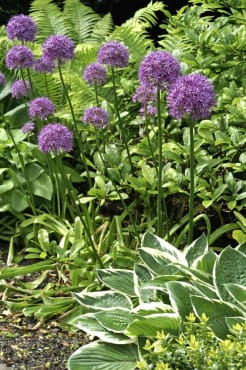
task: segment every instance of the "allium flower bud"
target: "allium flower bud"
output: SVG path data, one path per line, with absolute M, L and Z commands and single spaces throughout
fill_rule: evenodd
M 26 15 L 21 14 L 11 17 L 6 27 L 6 32 L 9 39 L 14 40 L 15 38 L 21 41 L 34 41 L 36 33 L 37 28 L 35 23 L 30 16 L 26 16 Z
M 46 73 L 50 73 L 54 72 L 55 68 L 55 64 L 53 60 L 51 60 L 44 56 L 42 56 L 37 60 L 35 61 L 34 66 L 34 70 L 37 72 Z
M 29 81 L 26 80 L 25 82 L 22 80 L 17 80 L 13 82 L 11 86 L 11 93 L 12 97 L 17 98 L 15 99 L 19 99 L 22 97 L 27 97 L 31 89 Z
M 30 133 L 34 131 L 35 125 L 33 122 L 28 122 L 21 127 L 21 131 L 24 133 Z
M 50 60 L 54 60 L 53 61 L 57 60 L 62 64 L 64 64 L 66 60 L 72 60 L 74 57 L 74 44 L 72 40 L 67 37 L 63 35 L 51 35 L 51 36 L 47 38 L 43 45 L 43 56 Z
M 96 62 L 88 65 L 85 69 L 83 73 L 83 77 L 84 79 L 89 85 L 93 86 L 97 85 L 96 86 L 104 85 L 106 83 L 107 77 L 107 73 L 106 68 L 101 64 Z
M 108 123 L 108 116 L 107 112 L 103 109 L 98 107 L 90 107 L 92 108 L 87 108 L 84 112 L 84 114 L 82 120 L 84 122 L 92 125 L 98 128 L 104 128 Z
M 71 151 L 73 146 L 73 135 L 71 131 L 65 126 L 58 123 L 54 123 L 46 125 L 42 128 L 38 136 L 38 145 L 41 152 L 46 153 L 52 153 L 57 154 Z
M 33 118 L 37 117 L 41 119 L 45 119 L 46 118 L 50 115 L 54 114 L 55 110 L 55 108 L 52 102 L 46 97 L 38 97 L 40 98 L 36 98 L 31 101 L 30 104 L 28 112 L 30 117 Z
M 156 87 L 160 89 L 165 89 L 172 83 L 176 80 L 180 73 L 180 65 L 177 59 L 169 53 L 165 51 L 152 51 L 144 58 L 139 67 L 139 79 L 141 84 L 151 87 Z
M 12 69 L 19 69 L 32 67 L 32 66 L 34 62 L 34 56 L 32 52 L 28 47 L 21 45 L 16 45 L 11 48 L 8 52 L 5 60 L 7 68 Z
M 4 74 L 1 72 L 0 73 L 0 86 L 5 85 L 6 82 Z
M 122 43 L 115 41 L 109 41 L 101 46 L 98 52 L 98 61 L 99 63 L 108 65 L 112 67 L 119 67 L 121 68 L 127 66 L 129 57 L 128 48 Z
M 170 108 L 171 115 L 177 119 L 179 119 L 187 115 L 189 115 L 194 120 L 204 119 L 209 117 L 211 113 L 211 109 L 215 104 L 215 95 L 214 88 L 211 82 L 204 76 L 200 74 L 189 74 L 179 77 L 171 86 L 167 97 L 167 101 Z

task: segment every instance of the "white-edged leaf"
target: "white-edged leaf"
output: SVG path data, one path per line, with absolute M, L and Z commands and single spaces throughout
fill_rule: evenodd
M 214 251 L 213 250 L 209 250 L 207 253 L 200 258 L 197 259 L 194 267 L 199 270 L 201 271 L 209 274 L 212 275 L 214 267 L 214 265 L 218 257 Z
M 125 310 L 117 309 L 113 309 L 115 310 L 110 310 L 97 312 L 95 313 L 95 317 L 101 326 L 110 331 L 117 333 L 123 333 L 126 328 L 131 322 L 133 318 L 131 314 Z
M 73 293 L 74 296 L 79 303 L 89 308 L 91 308 L 95 310 L 106 310 L 114 308 L 119 308 L 128 310 L 133 308 L 132 303 L 128 296 L 122 293 L 109 291 L 99 291 L 97 292 L 91 292 Z
M 112 289 L 126 294 L 131 297 L 136 296 L 136 294 L 134 290 L 134 279 L 133 275 L 134 275 L 133 271 L 129 270 L 121 269 L 98 269 L 97 271 L 97 275 L 100 281 L 106 285 L 108 287 Z
M 142 303 L 134 308 L 131 312 L 139 315 L 144 316 L 151 314 L 169 312 L 174 312 L 174 311 L 171 305 L 168 305 L 161 302 L 152 302 L 150 303 Z
M 198 258 L 200 259 L 204 254 L 208 252 L 208 241 L 204 233 L 199 238 L 192 242 L 192 244 L 191 244 L 185 248 L 183 252 L 187 261 L 189 265 L 189 266 L 193 266 Z
M 125 370 L 134 370 L 136 367 L 136 363 L 139 359 L 138 350 L 137 345 L 133 344 L 128 344 L 121 346 L 112 344 L 95 342 L 82 347 L 75 352 L 71 355 L 68 361 L 68 366 L 69 370 Z
M 236 301 L 245 309 L 245 318 L 246 316 L 246 286 L 245 286 L 238 284 L 228 283 L 224 285 L 225 287 L 229 293 L 234 299 Z
M 173 263 L 177 262 L 175 258 L 171 255 L 167 253 L 161 251 L 157 249 L 149 248 L 144 248 L 139 248 L 139 254 L 141 258 L 143 261 L 152 272 L 158 275 L 171 275 L 176 273 L 178 269 L 170 264 Z

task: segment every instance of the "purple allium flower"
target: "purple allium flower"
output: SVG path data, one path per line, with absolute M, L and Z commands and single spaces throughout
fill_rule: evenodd
M 28 122 L 26 123 L 21 127 L 21 131 L 24 133 L 30 133 L 34 131 L 35 124 L 32 122 Z
M 108 65 L 112 67 L 119 67 L 121 68 L 127 66 L 129 57 L 128 48 L 122 43 L 115 41 L 109 41 L 101 46 L 98 52 L 98 61 L 99 63 Z
M 87 123 L 99 128 L 104 128 L 108 123 L 108 116 L 107 112 L 103 109 L 98 107 L 90 107 L 85 110 L 82 118 L 83 122 Z
M 54 60 L 53 61 L 57 60 L 62 64 L 64 64 L 66 60 L 73 59 L 74 57 L 74 44 L 72 40 L 67 37 L 63 35 L 51 35 L 51 36 L 47 38 L 43 45 L 43 55 L 50 60 Z
M 12 97 L 16 98 L 17 99 L 21 99 L 19 98 L 24 97 L 28 96 L 28 95 L 31 90 L 30 84 L 29 81 L 25 80 L 25 82 L 22 80 L 17 80 L 13 82 L 11 86 L 11 93 Z
M 140 65 L 138 74 L 141 84 L 151 87 L 157 87 L 160 89 L 164 89 L 168 87 L 172 83 L 176 80 L 180 73 L 180 65 L 177 59 L 169 53 L 165 51 L 152 51 L 144 58 Z
M 54 72 L 55 68 L 55 64 L 53 60 L 51 60 L 44 56 L 42 56 L 37 60 L 35 61 L 34 66 L 34 70 L 37 72 L 46 73 L 50 73 Z
M 4 74 L 1 72 L 0 73 L 0 86 L 5 85 L 6 82 Z
M 54 114 L 55 110 L 55 108 L 52 102 L 46 97 L 39 97 L 34 99 L 30 102 L 29 111 L 28 109 L 29 115 L 32 119 L 33 118 L 37 117 L 41 119 L 44 119 L 50 115 Z
M 5 59 L 7 68 L 12 69 L 19 69 L 32 67 L 32 66 L 34 62 L 34 56 L 32 52 L 28 47 L 21 45 L 16 45 L 11 48 L 8 52 Z
M 9 39 L 14 40 L 15 38 L 21 41 L 34 41 L 37 28 L 35 23 L 30 16 L 26 16 L 26 15 L 21 14 L 11 17 L 11 18 L 7 24 L 6 28 L 6 32 Z
M 142 106 L 139 111 L 141 116 L 143 116 L 147 113 L 149 115 L 156 115 L 157 113 L 157 108 L 155 106 L 149 105 L 145 105 L 147 106 Z
M 133 102 L 139 102 L 145 105 L 146 104 L 151 101 L 154 102 L 157 100 L 157 93 L 156 88 L 153 88 L 145 85 L 142 85 L 138 86 L 132 98 Z
M 197 120 L 207 118 L 211 115 L 210 114 L 211 109 L 215 104 L 215 95 L 214 88 L 211 82 L 204 76 L 200 74 L 187 74 L 189 75 L 180 76 L 171 86 L 167 97 L 167 101 L 170 108 L 170 114 L 178 120 L 186 115 L 190 115 L 192 119 Z
M 96 62 L 88 65 L 85 69 L 83 73 L 83 77 L 86 82 L 90 85 L 95 86 L 93 85 L 99 86 L 105 84 L 107 79 L 107 73 L 106 68 L 101 64 Z
M 38 136 L 38 145 L 41 152 L 46 153 L 54 153 L 56 154 L 64 152 L 71 152 L 73 145 L 73 135 L 71 131 L 65 126 L 58 123 L 53 123 L 47 125 L 42 128 Z

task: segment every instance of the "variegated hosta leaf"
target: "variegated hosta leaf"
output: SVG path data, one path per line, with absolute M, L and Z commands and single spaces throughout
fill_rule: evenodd
M 108 287 L 112 289 L 126 294 L 131 297 L 136 296 L 136 294 L 134 290 L 134 275 L 133 271 L 121 269 L 98 269 L 97 271 L 97 275 L 100 281 L 106 285 Z
M 205 235 L 203 233 L 199 238 L 192 242 L 189 246 L 185 248 L 183 252 L 187 261 L 189 266 L 194 267 L 196 264 L 197 260 L 202 258 L 208 251 L 208 241 Z
M 122 293 L 110 291 L 101 291 L 99 292 L 91 292 L 89 293 L 85 292 L 79 293 L 75 293 L 73 294 L 77 301 L 81 304 L 91 309 L 96 310 L 106 310 L 114 308 L 120 308 L 128 310 L 133 308 L 132 303 L 130 299 L 128 296 Z

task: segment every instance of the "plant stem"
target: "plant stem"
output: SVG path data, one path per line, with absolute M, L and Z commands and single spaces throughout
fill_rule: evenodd
M 126 150 L 128 158 L 132 173 L 134 173 L 134 169 L 128 145 L 124 131 L 123 125 L 121 119 L 118 105 L 118 101 L 116 91 L 115 75 L 113 66 L 112 68 L 111 66 L 112 78 L 114 95 L 114 98 L 116 113 L 118 119 L 119 125 L 120 134 L 122 138 L 123 144 Z
M 194 178 L 195 180 L 194 173 L 194 129 L 193 122 L 189 121 L 190 135 L 190 187 L 189 206 L 189 226 L 188 241 L 188 245 L 190 245 L 193 240 L 193 236 L 194 222 L 193 218 L 194 214 L 194 187 Z

